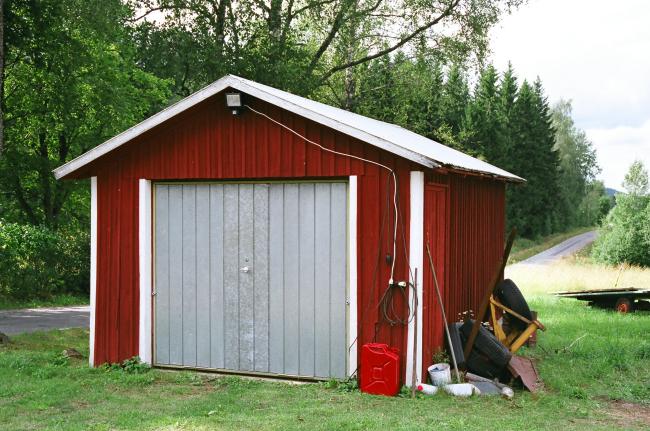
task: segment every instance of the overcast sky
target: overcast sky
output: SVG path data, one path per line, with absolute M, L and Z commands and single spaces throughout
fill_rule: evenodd
M 585 131 L 597 150 L 599 164 L 603 170 L 600 176 L 607 186 L 621 190 L 621 183 L 629 166 L 635 158 L 641 159 L 650 169 L 650 0 L 532 0 L 504 19 L 492 33 L 493 63 L 502 71 L 510 60 L 520 79 L 534 80 L 539 75 L 551 102 L 569 98 L 573 103 L 573 116 L 577 125 Z

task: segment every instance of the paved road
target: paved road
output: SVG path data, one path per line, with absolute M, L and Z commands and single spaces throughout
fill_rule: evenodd
M 524 264 L 543 265 L 548 264 L 565 257 L 572 255 L 590 244 L 596 239 L 597 233 L 596 231 L 590 231 L 570 238 L 559 244 L 523 261 L 519 262 L 519 264 Z
M 80 306 L 76 307 L 65 307 L 9 310 L 0 311 L 0 331 L 8 335 L 13 335 L 21 333 L 81 327 L 87 328 L 89 325 L 89 306 Z

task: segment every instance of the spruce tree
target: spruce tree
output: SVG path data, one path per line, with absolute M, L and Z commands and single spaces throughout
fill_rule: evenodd
M 395 104 L 395 82 L 393 74 L 393 64 L 390 58 L 387 56 L 374 61 L 370 62 L 365 70 L 361 72 L 358 81 L 358 86 L 359 90 L 355 106 L 354 111 L 360 114 L 383 121 L 389 122 L 393 122 L 395 115 L 394 102 Z
M 429 82 L 425 94 L 428 100 L 426 111 L 427 121 L 427 129 L 425 136 L 434 139 L 438 139 L 436 132 L 442 125 L 441 107 L 443 98 L 444 74 L 440 60 L 435 59 L 428 64 L 428 70 Z
M 499 127 L 499 147 L 501 151 L 499 157 L 493 161 L 497 166 L 517 174 L 515 167 L 512 162 L 514 155 L 515 148 L 514 147 L 515 143 L 512 136 L 512 128 L 513 122 L 512 115 L 515 102 L 519 90 L 517 80 L 510 62 L 507 69 L 504 73 L 500 81 L 498 89 L 498 94 L 497 115 Z
M 394 92 L 396 99 L 394 100 L 395 118 L 395 123 L 419 134 L 425 135 L 430 131 L 429 126 L 428 110 L 430 101 L 428 100 L 430 83 L 431 79 L 429 69 L 430 68 L 425 59 L 422 55 L 417 55 L 416 60 L 409 60 L 403 52 L 396 55 L 394 62 L 395 65 L 393 75 L 396 85 Z
M 499 100 L 497 90 L 498 75 L 496 69 L 490 64 L 481 73 L 472 98 L 468 105 L 464 129 L 468 147 L 488 161 L 497 165 L 501 162 L 503 154 L 500 139 L 500 125 L 498 108 Z
M 513 141 L 513 151 L 510 152 L 511 170 L 527 179 L 527 183 L 523 186 L 510 187 L 508 195 L 508 220 L 510 225 L 517 227 L 522 237 L 532 238 L 551 233 L 557 226 L 558 162 L 557 153 L 553 150 L 554 140 L 554 131 L 551 124 L 550 109 L 539 80 L 532 86 L 524 80 L 512 109 L 511 122 L 511 137 Z
M 541 173 L 540 184 L 544 181 L 543 193 L 544 199 L 540 204 L 543 204 L 546 209 L 540 216 L 543 220 L 544 225 L 541 234 L 546 235 L 559 230 L 565 230 L 566 226 L 560 226 L 558 215 L 559 209 L 557 196 L 558 197 L 560 193 L 560 162 L 558 152 L 555 148 L 555 130 L 552 123 L 551 110 L 540 79 L 538 76 L 534 84 L 533 90 L 537 113 L 535 118 L 537 149 L 539 160 L 539 169 Z
M 462 130 L 466 114 L 466 111 L 469 99 L 469 88 L 463 70 L 460 65 L 456 63 L 450 69 L 446 80 L 443 86 L 443 97 L 440 108 L 440 115 L 442 122 L 448 126 L 453 134 L 458 136 Z

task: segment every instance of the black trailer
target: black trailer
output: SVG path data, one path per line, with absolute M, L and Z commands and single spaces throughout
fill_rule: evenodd
M 589 305 L 596 306 L 602 308 L 611 308 L 623 313 L 627 313 L 636 310 L 650 310 L 650 302 L 646 301 L 650 298 L 650 289 L 626 288 L 617 288 L 606 290 L 590 290 L 576 291 L 556 292 L 557 296 L 568 298 L 573 298 L 584 301 L 589 301 Z

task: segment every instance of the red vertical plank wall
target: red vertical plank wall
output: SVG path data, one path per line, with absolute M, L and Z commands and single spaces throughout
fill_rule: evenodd
M 359 329 L 357 345 L 374 340 L 389 343 L 404 352 L 406 344 L 406 329 L 382 324 L 377 309 L 377 303 L 390 277 L 390 268 L 384 257 L 392 252 L 393 209 L 386 207 L 387 198 L 392 199 L 393 185 L 388 183 L 389 171 L 376 165 L 322 151 L 269 121 L 250 112 L 237 117 L 232 116 L 219 98 L 206 101 L 91 164 L 76 176 L 98 175 L 98 258 L 95 363 L 117 362 L 138 354 L 138 180 L 142 178 L 155 180 L 317 179 L 358 177 L 358 231 L 357 272 Z M 405 280 L 408 274 L 403 242 L 408 243 L 409 171 L 420 168 L 401 158 L 260 101 L 249 101 L 258 109 L 326 147 L 376 161 L 393 169 L 398 176 L 400 216 L 396 265 L 396 279 Z M 383 216 L 387 218 L 382 233 L 380 224 Z
M 459 319 L 459 314 L 469 310 L 476 312 L 496 268 L 503 253 L 505 230 L 505 184 L 494 181 L 488 181 L 474 177 L 464 177 L 456 175 L 450 177 L 450 213 L 449 228 L 450 232 L 448 286 L 445 297 L 449 319 L 454 321 Z
M 505 187 L 503 183 L 478 177 L 455 174 L 441 175 L 429 175 L 425 191 L 424 237 L 425 241 L 423 288 L 423 356 L 422 364 L 424 373 L 427 366 L 433 363 L 433 356 L 444 347 L 444 336 L 441 316 L 426 252 L 427 232 L 431 246 L 431 251 L 441 290 L 447 318 L 450 323 L 460 320 L 461 313 L 471 310 L 477 310 L 503 252 L 505 232 Z
M 153 180 L 328 179 L 358 175 L 357 254 L 358 336 L 357 347 L 370 341 L 384 342 L 399 349 L 402 356 L 402 377 L 405 369 L 406 327 L 388 325 L 383 321 L 377 304 L 387 286 L 391 268 L 385 258 L 392 253 L 392 187 L 387 170 L 375 165 L 325 152 L 316 148 L 288 131 L 251 112 L 234 117 L 224 106 L 223 97 L 216 95 L 88 165 L 73 175 L 78 178 L 96 175 L 98 179 L 98 261 L 97 269 L 95 363 L 117 362 L 138 354 L 139 275 L 138 270 L 138 180 L 142 178 Z M 491 270 L 494 250 L 500 252 L 503 242 L 503 222 L 504 186 L 502 182 L 454 174 L 441 175 L 428 173 L 435 181 L 449 186 L 448 228 L 449 232 L 449 253 L 445 269 L 448 286 L 444 297 L 451 317 L 470 306 L 476 308 L 482 281 Z M 406 253 L 409 242 L 409 172 L 423 167 L 259 100 L 249 100 L 252 106 L 328 148 L 366 158 L 388 166 L 395 171 L 398 179 L 399 215 L 395 280 L 406 280 L 408 276 Z M 400 298 L 396 298 L 396 309 L 406 309 Z
M 422 312 L 423 310 L 423 348 L 422 375 L 426 376 L 426 369 L 433 364 L 433 358 L 443 345 L 444 326 L 435 284 L 434 275 L 431 269 L 431 263 L 433 264 L 438 285 L 442 296 L 446 293 L 448 271 L 447 271 L 449 252 L 449 187 L 441 184 L 427 184 L 425 188 L 424 207 L 424 255 Z M 431 255 L 431 262 L 427 250 L 428 244 Z
M 447 244 L 444 248 L 444 258 L 443 291 L 443 300 L 448 322 L 460 321 L 461 313 L 478 310 L 482 298 L 488 288 L 503 252 L 505 232 L 505 183 L 474 176 L 455 174 L 429 174 L 427 188 L 439 188 L 445 184 L 448 188 L 446 207 L 446 231 L 444 235 Z M 444 347 L 444 342 L 439 333 L 426 333 L 426 326 L 430 321 L 425 317 L 423 339 L 423 366 L 432 362 L 432 355 Z M 439 314 L 437 301 L 432 301 L 435 291 L 428 267 L 427 257 L 425 248 L 424 303 L 429 307 L 435 306 L 430 312 Z M 439 201 L 440 194 L 430 195 L 425 192 L 425 242 L 428 224 L 436 226 L 440 215 L 427 214 L 428 208 L 435 208 L 435 204 L 442 205 Z M 433 258 L 437 257 L 432 247 Z M 428 317 L 434 321 L 439 317 Z

